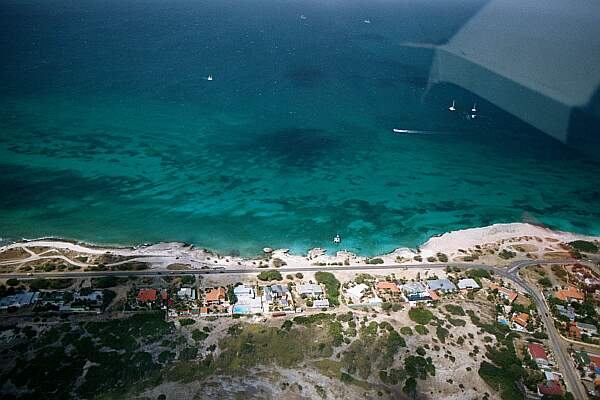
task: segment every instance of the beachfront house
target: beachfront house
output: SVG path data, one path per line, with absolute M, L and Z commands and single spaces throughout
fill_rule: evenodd
M 327 299 L 318 299 L 313 301 L 313 305 L 309 308 L 328 308 L 329 306 L 329 300 Z
M 265 312 L 284 311 L 292 311 L 291 296 L 289 290 L 287 286 L 278 284 L 263 287 L 263 294 L 262 298 L 264 310 Z
M 362 303 L 362 299 L 364 295 L 364 294 L 368 289 L 369 288 L 366 284 L 362 283 L 354 286 L 348 289 L 347 292 L 349 298 L 354 304 L 358 304 Z
M 140 303 L 144 303 L 153 302 L 157 300 L 157 290 L 155 289 L 140 289 L 138 293 L 136 298 L 139 304 Z
M 18 308 L 34 304 L 36 303 L 39 297 L 39 292 L 27 292 L 23 293 L 19 293 L 4 297 L 0 299 L 0 310 L 5 310 L 12 307 Z
M 319 284 L 315 284 L 309 283 L 307 284 L 300 284 L 296 285 L 296 290 L 301 297 L 318 297 L 323 295 L 324 293 L 323 289 Z
M 378 281 L 375 286 L 378 296 L 383 299 L 383 301 L 394 303 L 404 302 L 405 300 L 399 287 L 395 282 L 385 281 Z
M 458 281 L 457 285 L 459 289 L 463 290 L 478 289 L 480 288 L 479 284 L 473 279 L 469 278 L 465 278 L 467 279 L 462 279 Z
M 447 279 L 433 279 L 427 281 L 427 285 L 430 290 L 440 293 L 450 293 L 456 291 L 456 286 L 452 282 Z
M 254 287 L 248 285 L 242 284 L 234 287 L 234 293 L 237 299 L 237 303 L 233 306 L 232 311 L 233 314 L 250 314 L 263 313 L 263 308 L 261 296 L 257 296 Z
M 372 293 L 370 286 L 364 283 L 359 283 L 347 289 L 348 305 L 363 306 L 378 306 L 382 304 L 382 300 L 376 295 Z
M 218 287 L 220 288 L 214 288 L 208 291 L 205 296 L 205 302 L 206 306 L 217 305 L 219 305 L 226 301 L 226 292 L 224 288 L 222 287 Z
M 400 293 L 400 290 L 397 284 L 393 282 L 385 281 L 381 281 L 376 283 L 376 288 L 379 292 L 386 293 L 390 293 L 394 294 L 396 293 Z
M 400 286 L 401 291 L 403 292 L 409 302 L 428 301 L 432 300 L 431 294 L 424 285 L 419 282 L 409 282 Z
M 195 300 L 196 298 L 196 290 L 193 288 L 180 288 L 178 292 L 177 291 L 177 296 L 179 299 L 186 300 Z

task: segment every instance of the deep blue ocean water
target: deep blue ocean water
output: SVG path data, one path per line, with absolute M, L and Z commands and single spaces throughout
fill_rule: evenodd
M 249 0 L 233 1 L 2 1 L 0 5 L 0 237 L 16 239 L 50 235 L 110 244 L 130 244 L 159 241 L 183 241 L 225 252 L 255 253 L 264 246 L 287 247 L 298 253 L 314 246 L 334 248 L 330 240 L 337 232 L 344 238 L 343 247 L 365 254 L 376 254 L 401 246 L 416 246 L 435 233 L 502 222 L 533 221 L 553 228 L 600 235 L 600 165 L 520 122 L 489 103 L 451 85 L 428 85 L 433 50 L 402 45 L 407 42 L 443 43 L 484 3 L 475 2 Z M 478 117 L 472 121 L 463 114 L 477 101 Z M 392 128 L 413 129 L 424 133 L 408 135 L 394 134 Z M 446 110 L 453 99 L 457 99 L 457 113 Z

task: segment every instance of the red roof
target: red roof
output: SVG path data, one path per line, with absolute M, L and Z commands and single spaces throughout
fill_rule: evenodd
M 541 345 L 533 343 L 529 343 L 531 344 L 528 344 L 528 349 L 531 356 L 534 360 L 537 359 L 543 359 L 548 360 L 547 355 L 544 348 Z
M 212 302 L 222 300 L 226 299 L 225 298 L 226 293 L 224 288 L 220 287 L 216 289 L 213 289 L 207 293 L 206 294 L 206 301 L 208 302 Z
M 569 301 L 574 300 L 583 301 L 585 298 L 584 294 L 578 288 L 571 286 L 568 289 L 564 290 L 557 291 L 554 296 L 563 301 Z
M 541 394 L 546 395 L 558 395 L 562 396 L 563 392 L 562 388 L 558 382 L 551 380 L 553 381 L 547 381 L 544 383 L 540 383 L 538 386 L 538 390 Z
M 399 290 L 398 286 L 394 283 L 393 282 L 381 281 L 383 282 L 378 282 L 376 286 L 378 290 L 389 290 L 392 292 L 399 292 Z
M 587 353 L 590 360 L 590 363 L 594 364 L 595 367 L 600 367 L 600 356 L 595 355 Z
M 154 289 L 143 289 L 138 292 L 137 299 L 139 301 L 155 301 L 157 298 L 157 291 Z

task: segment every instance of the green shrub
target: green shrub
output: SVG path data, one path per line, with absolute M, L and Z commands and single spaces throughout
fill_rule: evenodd
M 29 285 L 32 290 L 37 291 L 41 290 L 42 289 L 46 289 L 50 286 L 50 282 L 47 280 L 42 278 L 38 278 L 29 282 Z
M 195 320 L 190 318 L 183 318 L 179 320 L 181 326 L 187 326 L 195 324 Z
M 202 341 L 206 339 L 209 335 L 205 332 L 202 331 L 198 329 L 194 329 L 196 330 L 192 331 L 192 338 L 196 341 Z
M 595 243 L 588 241 L 581 240 L 577 240 L 572 242 L 568 243 L 574 250 L 583 252 L 592 253 L 597 253 L 598 251 L 598 247 Z
M 442 253 L 437 253 L 436 255 L 440 262 L 448 262 L 448 256 L 446 254 Z
M 498 252 L 498 256 L 503 259 L 510 259 L 516 257 L 517 254 L 515 252 L 507 250 L 508 249 L 503 249 L 499 254 Z
M 188 360 L 195 359 L 199 350 L 195 347 L 187 347 L 183 349 L 182 349 L 180 353 L 179 358 L 181 360 Z
M 11 278 L 6 281 L 6 283 L 7 285 L 12 287 L 20 285 L 19 284 L 19 280 L 14 278 Z
M 446 329 L 440 326 L 439 325 L 436 329 L 436 335 L 441 342 L 444 343 L 445 343 L 445 339 L 448 337 L 449 333 L 450 332 Z
M 466 315 L 464 309 L 460 306 L 455 305 L 451 304 L 449 304 L 445 306 L 445 309 L 453 315 L 464 316 Z
M 454 318 L 449 318 L 448 321 L 449 322 L 454 326 L 462 326 L 460 327 L 466 326 L 466 321 L 462 320 L 464 319 Z
M 365 262 L 367 264 L 384 264 L 384 260 L 381 258 L 372 258 L 370 259 L 366 259 Z
M 544 287 L 551 287 L 552 285 L 552 284 L 551 280 L 547 277 L 543 277 L 538 280 L 538 282 L 539 284 Z
M 409 318 L 418 324 L 425 325 L 429 323 L 433 318 L 433 316 L 432 312 L 426 309 L 422 308 L 411 308 L 409 311 Z
M 412 336 L 413 334 L 413 332 L 411 328 L 409 327 L 401 327 L 400 329 L 400 333 L 407 336 Z
M 415 330 L 418 334 L 423 335 L 425 335 L 429 333 L 428 329 L 423 325 L 418 324 L 418 325 L 415 326 Z
M 329 302 L 331 307 L 339 306 L 339 295 L 340 283 L 335 277 L 332 273 L 328 272 L 319 271 L 315 273 L 315 278 L 317 282 L 324 285 L 326 289 Z
M 273 280 L 277 281 L 281 281 L 283 278 L 280 272 L 275 270 L 272 270 L 268 271 L 263 271 L 257 275 L 257 278 L 262 281 L 273 281 Z

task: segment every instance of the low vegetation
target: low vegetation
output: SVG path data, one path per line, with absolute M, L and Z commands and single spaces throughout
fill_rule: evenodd
M 589 253 L 598 253 L 599 247 L 593 242 L 582 240 L 577 240 L 572 242 L 568 243 L 571 248 L 577 251 Z
M 332 273 L 320 271 L 315 273 L 315 278 L 317 282 L 325 286 L 327 293 L 327 295 L 330 306 L 339 306 L 339 297 L 340 283 L 337 279 Z
M 281 281 L 283 278 L 280 272 L 275 270 L 270 270 L 268 271 L 263 271 L 257 275 L 257 278 L 262 281 Z
M 426 325 L 427 324 L 433 319 L 433 315 L 432 312 L 424 308 L 413 308 L 409 310 L 409 318 L 418 324 L 422 325 Z

